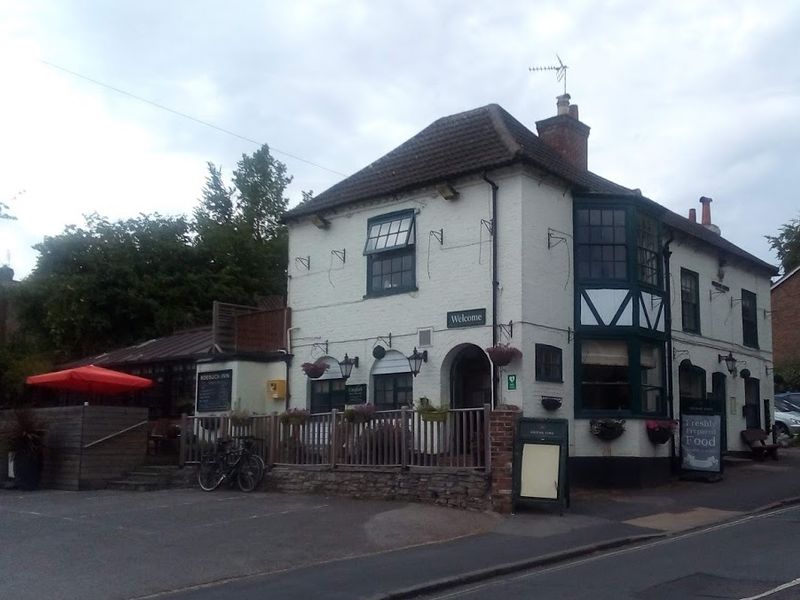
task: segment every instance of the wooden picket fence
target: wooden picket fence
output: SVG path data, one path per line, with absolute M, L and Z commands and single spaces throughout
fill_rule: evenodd
M 213 451 L 217 439 L 226 438 L 236 440 L 242 436 L 253 436 L 258 452 L 268 465 L 302 465 L 363 468 L 378 467 L 487 470 L 490 463 L 488 429 L 490 406 L 480 408 L 452 409 L 438 421 L 429 421 L 416 411 L 407 408 L 391 411 L 377 411 L 367 422 L 355 422 L 352 416 L 336 410 L 329 413 L 314 414 L 301 422 L 291 422 L 277 414 L 245 418 L 184 416 L 181 425 L 180 465 L 198 463 L 203 453 Z

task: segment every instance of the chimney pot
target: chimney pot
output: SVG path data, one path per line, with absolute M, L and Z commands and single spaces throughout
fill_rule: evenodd
M 569 163 L 581 170 L 586 170 L 588 166 L 588 140 L 590 128 L 578 120 L 578 107 L 570 104 L 570 94 L 564 94 L 557 97 L 557 115 L 540 121 L 536 122 L 538 136 L 547 145 Z
M 703 196 L 699 201 L 702 205 L 702 217 L 701 224 L 705 226 L 711 225 L 711 215 L 710 204 L 713 200 L 711 198 Z
M 688 218 L 691 222 L 695 222 L 696 224 L 696 210 L 695 208 L 691 208 L 690 210 L 689 208 L 689 214 Z

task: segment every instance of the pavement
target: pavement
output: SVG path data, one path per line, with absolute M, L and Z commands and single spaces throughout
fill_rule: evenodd
M 727 461 L 723 480 L 715 483 L 680 481 L 644 490 L 572 490 L 572 507 L 563 514 L 546 510 L 530 510 L 506 517 L 414 504 L 266 493 L 243 494 L 226 490 L 208 494 L 195 490 L 171 490 L 156 492 L 0 492 L 0 598 L 102 599 L 167 598 L 173 599 L 286 598 L 406 598 L 622 546 L 638 544 L 800 500 L 800 448 L 783 449 L 779 462 Z

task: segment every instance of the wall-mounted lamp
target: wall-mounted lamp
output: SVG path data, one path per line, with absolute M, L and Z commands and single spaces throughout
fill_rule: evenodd
M 342 378 L 346 380 L 350 377 L 353 367 L 358 367 L 359 361 L 359 357 L 349 358 L 346 353 L 344 359 L 339 362 Z
M 409 366 L 413 376 L 417 376 L 421 368 L 422 362 L 427 362 L 428 358 L 428 352 L 429 351 L 425 350 L 420 354 L 415 346 L 414 350 L 411 355 L 407 357 L 409 364 Z
M 731 375 L 735 376 L 736 372 L 737 359 L 733 356 L 730 350 L 728 356 L 720 354 L 718 356 L 718 363 L 725 362 L 727 369 Z

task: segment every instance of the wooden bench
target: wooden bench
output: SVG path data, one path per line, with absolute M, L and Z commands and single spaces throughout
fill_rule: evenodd
M 766 443 L 767 435 L 765 431 L 759 428 L 752 428 L 741 431 L 741 439 L 747 445 L 751 451 L 754 459 L 763 461 L 768 456 L 772 456 L 773 460 L 778 460 L 778 444 Z

